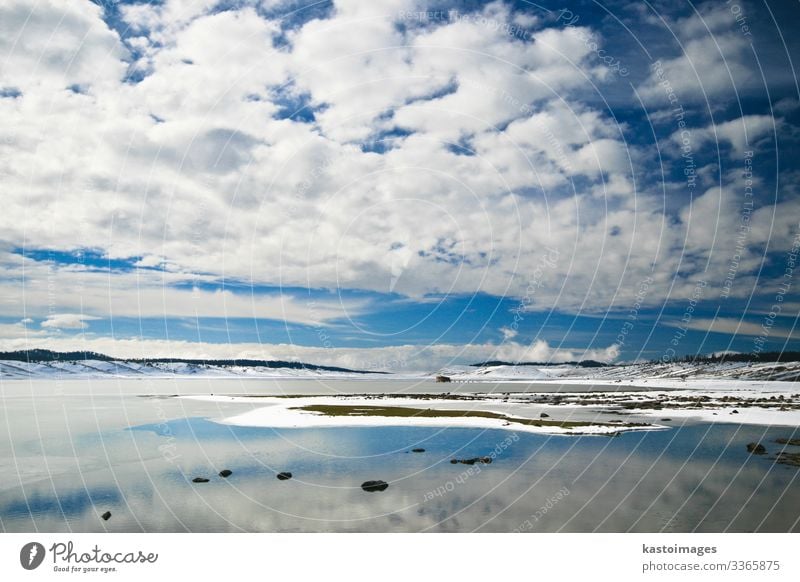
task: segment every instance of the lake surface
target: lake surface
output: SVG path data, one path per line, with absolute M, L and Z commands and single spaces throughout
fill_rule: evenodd
M 243 412 L 251 405 L 169 398 L 170 394 L 244 393 L 285 394 L 448 391 L 456 387 L 406 381 L 318 381 L 97 379 L 77 381 L 7 381 L 0 384 L 0 530 L 8 532 L 117 531 L 376 531 L 509 532 L 800 531 L 800 480 L 797 468 L 776 464 L 770 456 L 779 450 L 775 437 L 799 437 L 794 428 L 676 423 L 669 430 L 627 433 L 614 438 L 545 436 L 499 430 L 392 427 L 303 429 L 244 428 L 219 424 L 212 421 Z M 490 465 L 450 464 L 450 459 L 495 455 Z M 390 483 L 384 492 L 364 492 L 359 485 L 376 478 Z M 771 455 L 751 456 L 744 447 L 749 441 L 763 441 Z M 294 478 L 279 482 L 276 473 L 289 470 Z M 487 385 L 467 385 L 460 390 L 487 391 Z M 216 476 L 224 468 L 234 472 L 227 480 Z M 191 483 L 197 475 L 211 479 L 208 483 Z M 107 510 L 113 514 L 107 522 L 98 517 Z M 526 384 L 513 384 L 514 391 L 525 391 Z M 408 452 L 413 448 L 425 448 L 425 453 Z

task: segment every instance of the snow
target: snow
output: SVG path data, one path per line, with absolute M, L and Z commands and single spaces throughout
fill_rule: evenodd
M 237 415 L 215 420 L 221 424 L 251 427 L 284 428 L 355 427 L 388 426 L 452 427 L 494 429 L 555 435 L 604 435 L 633 430 L 654 430 L 667 428 L 659 425 L 639 427 L 593 425 L 571 429 L 549 426 L 533 426 L 508 422 L 502 419 L 479 417 L 441 417 L 435 418 L 419 417 L 341 416 L 330 416 L 314 412 L 294 409 L 312 405 L 385 406 L 419 408 L 452 409 L 454 404 L 443 406 L 444 402 L 427 399 L 391 398 L 314 397 L 304 398 L 270 398 L 208 395 L 204 396 L 183 396 L 179 398 L 219 402 L 249 404 L 257 403 L 265 405 Z M 502 402 L 496 398 L 483 401 L 456 402 L 460 409 L 481 410 L 477 405 L 496 404 Z M 527 418 L 522 416 L 506 414 L 510 418 Z
M 276 379 L 293 378 L 387 378 L 381 374 L 365 374 L 354 372 L 341 372 L 296 368 L 280 368 L 233 366 L 219 366 L 191 363 L 143 363 L 120 361 L 84 360 L 86 361 L 62 361 L 35 363 L 16 361 L 0 361 L 0 378 L 6 379 L 39 378 L 86 378 L 109 377 L 119 378 L 138 377 L 161 378 L 228 377 L 234 378 L 239 377 Z

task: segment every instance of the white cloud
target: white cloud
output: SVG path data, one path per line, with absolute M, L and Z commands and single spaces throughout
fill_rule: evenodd
M 160 316 L 259 317 L 319 325 L 368 310 L 364 302 L 319 301 L 313 314 L 300 294 L 269 295 L 193 290 L 186 283 L 226 281 L 321 289 L 364 289 L 419 297 L 427 293 L 486 293 L 524 297 L 533 277 L 540 283 L 529 309 L 597 312 L 635 299 L 638 282 L 656 272 L 646 303 L 689 297 L 695 276 L 712 272 L 722 282 L 730 255 L 711 252 L 713 230 L 729 232 L 731 212 L 715 212 L 713 194 L 700 200 L 673 223 L 665 214 L 662 193 L 637 186 L 631 171 L 643 154 L 624 143 L 614 119 L 582 98 L 599 80 L 589 48 L 571 28 L 538 28 L 526 42 L 474 18 L 399 27 L 402 11 L 416 9 L 415 2 L 370 3 L 338 1 L 331 18 L 314 19 L 287 33 L 288 45 L 277 43 L 280 27 L 249 6 L 208 14 L 210 2 L 170 1 L 158 6 L 124 7 L 123 19 L 137 26 L 138 38 L 125 40 L 144 55 L 132 67 L 148 75 L 139 82 L 122 82 L 132 52 L 102 20 L 100 8 L 89 2 L 15 0 L 0 7 L 4 83 L 21 88 L 22 97 L 0 100 L 4 139 L 0 143 L 0 170 L 5 176 L 0 231 L 9 247 L 24 241 L 30 248 L 101 249 L 112 258 L 143 257 L 138 266 L 159 266 L 167 270 L 104 274 L 25 263 L 24 288 L 19 264 L 3 265 L 0 312 L 18 317 L 23 310 L 46 317 L 55 285 L 59 313 L 153 317 Z M 695 21 L 684 22 L 689 50 L 707 69 L 719 66 Z M 383 154 L 362 150 L 358 141 L 394 131 L 394 148 Z M 278 111 L 308 100 L 314 108 L 315 121 L 279 119 Z M 790 207 L 782 208 L 772 249 L 785 248 L 791 239 Z M 754 220 L 754 239 L 768 237 L 774 224 L 764 208 Z M 519 20 L 505 4 L 495 3 L 482 10 L 498 22 Z M 558 248 L 560 259 L 536 276 L 543 247 Z M 683 57 L 664 65 L 676 82 L 687 77 Z M 717 126 L 736 149 L 741 144 L 733 126 Z M 735 58 L 739 43 L 722 34 L 721 40 Z M 450 142 L 461 142 L 476 155 L 458 155 Z M 72 82 L 88 86 L 84 95 L 62 89 Z M 712 257 L 709 265 L 684 255 Z M 11 31 L 24 31 L 17 45 Z
M 702 103 L 712 108 L 717 108 L 716 98 L 722 95 L 735 96 L 735 91 L 742 92 L 759 86 L 761 79 L 752 72 L 752 65 L 748 59 L 752 53 L 749 40 L 735 28 L 735 19 L 726 4 L 707 3 L 700 12 L 677 20 L 665 19 L 665 23 L 679 44 L 680 55 L 659 58 L 663 74 L 659 75 L 655 70 L 639 88 L 640 95 L 648 102 L 665 104 L 667 100 L 666 92 L 661 83 L 668 82 L 677 95 L 681 104 Z
M 714 319 L 696 318 L 687 323 L 663 321 L 665 325 L 672 327 L 684 327 L 699 331 L 732 335 L 752 336 L 757 337 L 763 336 L 774 339 L 800 339 L 800 329 L 794 328 L 776 327 L 771 323 L 748 322 L 733 318 L 718 317 Z
M 319 297 L 312 298 L 283 293 L 264 294 L 255 290 L 241 289 L 236 293 L 229 290 L 203 289 L 208 278 L 146 270 L 113 274 L 95 271 L 78 266 L 56 268 L 14 255 L 0 254 L 0 298 L 0 315 L 12 316 L 23 312 L 46 319 L 42 328 L 81 329 L 87 327 L 83 322 L 91 319 L 120 317 L 147 318 L 201 317 L 267 319 L 318 326 L 328 325 L 339 319 L 360 316 L 367 307 L 366 301 Z M 68 315 L 49 315 L 53 302 Z M 109 284 L 114 286 L 114 293 L 109 293 Z
M 745 152 L 755 150 L 763 137 L 772 140 L 777 139 L 777 132 L 782 124 L 781 120 L 765 115 L 749 115 L 739 118 L 703 128 L 693 129 L 691 133 L 692 137 L 692 146 L 697 149 L 709 144 L 729 144 L 732 149 L 732 156 L 739 160 L 743 158 Z M 680 145 L 682 141 L 680 132 L 675 132 L 672 136 L 673 141 Z
M 41 324 L 41 328 L 52 329 L 67 329 L 69 330 L 86 329 L 90 326 L 85 322 L 100 319 L 99 317 L 91 316 L 84 314 L 78 314 L 63 313 L 50 315 Z

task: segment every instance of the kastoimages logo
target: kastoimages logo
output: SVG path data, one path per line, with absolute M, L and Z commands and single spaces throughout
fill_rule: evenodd
M 20 552 L 20 562 L 23 568 L 27 570 L 33 570 L 41 565 L 45 557 L 46 552 L 44 546 L 37 542 L 30 542 L 23 546 Z

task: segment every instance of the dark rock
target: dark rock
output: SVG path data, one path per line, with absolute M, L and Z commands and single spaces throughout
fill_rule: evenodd
M 223 469 L 225 470 L 220 471 L 219 476 L 225 478 L 229 477 L 232 473 L 232 471 L 227 469 Z
M 462 463 L 461 464 L 473 465 L 477 463 L 491 464 L 493 460 L 490 456 L 484 456 L 482 457 L 478 457 L 466 459 L 453 459 L 449 462 L 452 464 Z
M 731 411 L 731 414 L 739 414 L 738 410 L 735 409 Z
M 800 453 L 796 453 L 780 452 L 776 457 L 776 462 L 780 464 L 791 466 L 800 467 Z
M 778 438 L 774 441 L 779 444 L 780 444 L 796 446 L 800 446 L 800 438 L 788 439 L 790 438 Z
M 543 412 L 543 413 L 540 414 L 540 418 L 548 418 L 551 416 L 548 414 Z
M 662 418 L 661 421 L 664 422 L 669 422 L 673 420 L 670 418 Z
M 749 453 L 756 454 L 762 454 L 766 453 L 765 447 L 759 443 L 751 443 L 747 444 L 747 449 Z
M 196 477 L 191 481 L 194 483 L 205 483 L 209 482 L 209 479 L 201 477 Z
M 434 380 L 438 383 L 447 383 L 451 382 L 451 378 L 441 375 L 437 375 Z
M 101 518 L 106 521 L 109 519 L 110 519 L 111 515 L 112 515 L 110 511 L 107 511 L 101 515 Z
M 421 453 L 425 452 L 425 449 L 423 448 L 416 448 L 412 449 L 412 452 L 417 453 Z
M 389 484 L 384 481 L 380 480 L 370 480 L 362 483 L 361 487 L 364 491 L 371 492 L 383 491 L 387 489 Z
M 277 479 L 282 480 L 287 480 L 292 478 L 292 473 L 290 472 L 281 472 L 277 474 Z

